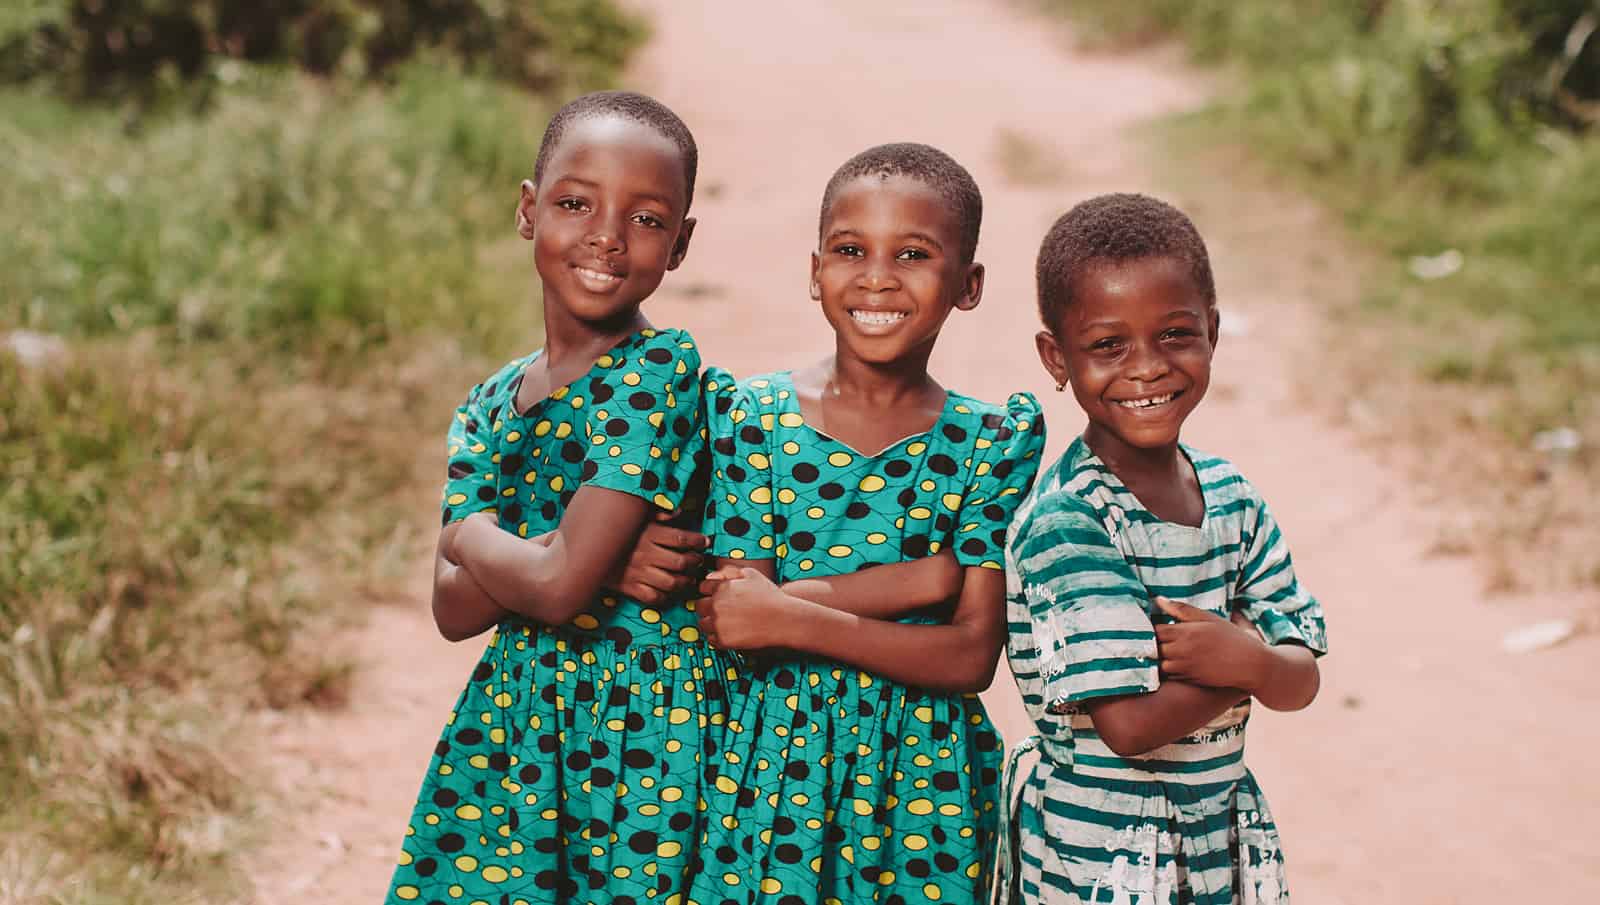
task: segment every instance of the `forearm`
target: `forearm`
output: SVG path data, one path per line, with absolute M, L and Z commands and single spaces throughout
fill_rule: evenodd
M 962 624 L 942 625 L 903 624 L 866 617 L 797 599 L 786 631 L 788 647 L 842 662 L 900 683 L 945 692 L 975 692 L 987 688 L 992 680 L 1001 647 L 999 638 L 984 638 L 976 626 Z
M 802 579 L 781 585 L 786 593 L 831 609 L 875 619 L 891 618 L 947 601 L 958 596 L 961 590 L 962 568 L 951 554 L 942 553 L 935 556 L 904 562 L 881 565 L 842 575 Z
M 560 625 L 586 609 L 599 587 L 601 577 L 588 575 L 591 570 L 573 568 L 569 562 L 568 547 L 558 532 L 529 541 L 495 528 L 491 530 L 477 530 L 457 543 L 459 564 L 485 593 L 503 608 L 547 625 Z
M 1320 688 L 1320 673 L 1315 657 L 1309 649 L 1296 644 L 1265 645 L 1263 681 L 1251 691 L 1256 700 L 1269 709 L 1280 711 L 1302 710 L 1314 700 Z
M 1114 752 L 1124 757 L 1140 755 L 1188 736 L 1246 698 L 1248 694 L 1237 689 L 1216 689 L 1168 679 L 1155 692 L 1089 701 L 1087 706 L 1097 732 Z
M 451 641 L 461 641 L 475 636 L 495 625 L 507 615 L 507 611 L 488 595 L 466 570 L 441 558 L 436 565 L 431 607 L 436 626 L 443 637 Z

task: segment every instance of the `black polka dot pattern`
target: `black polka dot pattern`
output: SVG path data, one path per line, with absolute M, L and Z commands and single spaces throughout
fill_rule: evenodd
M 718 755 L 709 758 L 706 852 L 728 853 L 695 877 L 689 899 L 698 902 L 973 902 L 982 898 L 994 839 L 1001 742 L 976 696 L 931 694 L 823 660 L 796 658 L 775 661 L 762 671 L 744 671 L 730 691 L 730 712 Z M 868 456 L 810 428 L 801 414 L 788 373 L 743 381 L 708 425 L 714 473 L 706 525 L 716 555 L 734 559 L 774 559 L 780 580 L 844 573 L 950 549 L 967 566 L 1001 568 L 1004 529 L 1037 470 L 1044 434 L 1038 406 L 1031 396 L 1015 395 L 1003 409 L 952 392 L 934 428 Z
M 440 736 L 404 840 L 387 902 L 681 902 L 703 833 L 705 734 L 726 720 L 727 659 L 701 642 L 690 602 L 654 608 L 623 597 L 604 595 L 566 626 L 545 627 L 510 618 L 498 628 Z M 479 511 L 497 511 L 502 528 L 526 538 L 553 530 L 580 486 L 594 485 L 639 496 L 666 510 L 676 507 L 706 482 L 706 469 L 698 351 L 687 332 L 646 330 L 634 335 L 597 360 L 590 372 L 519 414 L 513 404 L 528 357 L 514 362 L 471 392 L 450 430 L 443 518 L 446 523 Z

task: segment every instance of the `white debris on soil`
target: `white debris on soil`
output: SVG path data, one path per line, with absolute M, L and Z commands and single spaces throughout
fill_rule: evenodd
M 1555 619 L 1527 625 L 1507 633 L 1502 639 L 1502 646 L 1505 651 L 1516 654 L 1531 652 L 1555 646 L 1575 635 L 1578 627 L 1575 621 L 1567 619 Z
M 1464 255 L 1458 250 L 1453 248 L 1432 256 L 1413 256 L 1409 262 L 1409 269 L 1413 276 L 1423 280 L 1437 280 L 1451 276 L 1460 270 L 1464 262 Z
M 1538 452 L 1545 453 L 1565 454 L 1577 451 L 1582 445 L 1582 438 L 1578 431 L 1570 427 L 1558 427 L 1536 433 L 1532 439 L 1533 448 Z
M 18 328 L 3 335 L 3 345 L 25 368 L 36 369 L 57 365 L 65 356 L 67 351 L 66 343 L 59 336 Z

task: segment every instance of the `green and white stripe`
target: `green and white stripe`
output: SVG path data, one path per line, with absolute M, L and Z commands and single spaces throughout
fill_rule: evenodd
M 1099 902 L 1164 905 L 1287 902 L 1282 857 L 1270 813 L 1242 759 L 1249 702 L 1234 707 L 1192 735 L 1138 757 L 1121 758 L 1102 742 L 1082 704 L 1093 698 L 1150 692 L 1160 686 L 1153 624 L 1169 621 L 1150 600 L 1158 594 L 1222 615 L 1242 611 L 1270 643 L 1301 643 L 1319 654 L 1326 650 L 1321 606 L 1297 583 L 1286 545 L 1261 496 L 1229 463 L 1185 447 L 1205 497 L 1205 518 L 1198 528 L 1165 522 L 1148 511 L 1080 438 L 1039 482 L 1012 522 L 1007 552 L 1009 663 L 1040 737 L 1041 761 L 1026 778 L 1012 829 L 1018 850 L 1007 895 L 1016 901 L 1058 903 Z

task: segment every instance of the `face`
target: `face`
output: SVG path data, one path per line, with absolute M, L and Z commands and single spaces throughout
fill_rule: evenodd
M 811 297 L 819 302 L 838 339 L 838 351 L 872 364 L 890 364 L 920 355 L 924 363 L 951 309 L 971 310 L 981 299 L 983 266 L 961 262 L 959 223 L 948 203 L 923 182 L 908 178 L 867 176 L 847 184 L 836 195 L 823 225 L 819 249 L 812 256 Z
M 1183 262 L 1165 256 L 1102 265 L 1080 278 L 1074 303 L 1062 313 L 1054 331 L 1042 331 L 1037 338 L 1041 360 L 1056 381 L 1068 383 L 1090 422 L 1085 438 L 1096 451 L 1109 448 L 1151 450 L 1174 447 L 1182 424 L 1198 404 L 1208 388 L 1212 355 L 1217 339 L 1218 316 L 1214 307 L 1208 305 Z
M 539 185 L 524 181 L 517 211 L 518 233 L 534 242 L 535 263 L 542 282 L 545 302 L 586 323 L 604 324 L 633 317 L 640 303 L 656 289 L 667 270 L 676 268 L 685 255 L 695 221 L 685 217 L 687 198 L 683 159 L 673 143 L 650 128 L 622 117 L 586 117 L 570 124 L 563 138 L 547 159 Z

